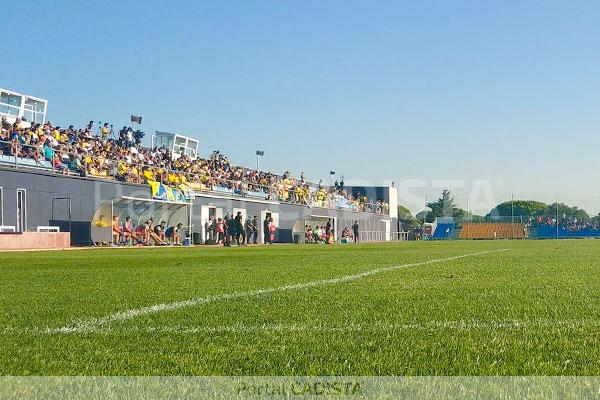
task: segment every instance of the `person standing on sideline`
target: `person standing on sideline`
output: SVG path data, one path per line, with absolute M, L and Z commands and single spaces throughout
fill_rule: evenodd
M 253 233 L 252 221 L 250 217 L 248 216 L 244 224 L 244 228 L 246 235 L 246 242 L 245 244 L 247 245 L 251 243 L 251 241 Z
M 332 224 L 331 219 L 328 219 L 325 230 L 326 232 L 326 236 L 329 237 L 332 228 Z
M 231 228 L 233 228 L 233 224 L 231 222 L 231 218 L 229 214 L 229 212 L 225 217 L 223 224 L 224 232 L 224 246 L 226 247 L 230 247 L 231 245 Z
M 217 236 L 216 244 L 224 244 L 225 237 L 224 236 L 224 231 L 225 233 L 224 227 L 224 223 L 222 219 L 220 218 L 219 217 L 215 225 Z
M 276 227 L 273 218 L 270 218 L 269 221 L 269 242 L 270 244 L 274 243 L 275 239 L 275 233 L 277 228 Z
M 235 236 L 236 242 L 238 246 L 243 245 L 244 245 L 246 241 L 246 237 L 243 225 L 243 217 L 241 212 L 238 212 L 235 218 L 234 224 L 235 226 Z
M 354 243 L 358 243 L 359 241 L 359 228 L 358 221 L 355 221 L 352 227 L 352 229 L 354 237 Z
M 214 223 L 213 218 L 214 217 L 209 217 L 209 218 L 206 222 L 204 227 L 205 231 L 205 244 L 208 244 L 212 242 L 212 224 Z
M 258 244 L 259 230 L 259 220 L 257 216 L 254 216 L 252 223 L 253 239 L 253 244 Z
M 265 244 L 269 244 L 269 237 L 270 239 L 269 229 L 270 223 L 268 215 L 263 222 L 263 230 L 264 242 Z

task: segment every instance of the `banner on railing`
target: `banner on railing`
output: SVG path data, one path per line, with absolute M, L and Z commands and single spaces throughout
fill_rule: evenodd
M 159 200 L 170 201 L 180 203 L 185 203 L 190 199 L 186 197 L 186 193 L 179 189 L 154 181 L 148 181 L 151 188 L 152 199 Z
M 184 197 L 187 201 L 191 201 L 195 198 L 195 194 L 194 191 L 189 185 L 185 184 L 182 184 L 178 185 L 178 190 L 182 193 Z

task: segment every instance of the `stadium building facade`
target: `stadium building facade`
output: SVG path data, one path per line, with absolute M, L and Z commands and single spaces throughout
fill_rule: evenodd
M 110 242 L 110 223 L 114 214 L 122 221 L 127 216 L 131 216 L 135 225 L 142 224 L 152 216 L 156 222 L 163 221 L 169 226 L 181 223 L 188 227 L 190 239 L 195 244 L 204 243 L 208 238 L 203 226 L 210 217 L 221 218 L 228 213 L 235 215 L 240 211 L 244 218 L 257 216 L 260 222 L 259 242 L 263 241 L 262 221 L 267 217 L 272 217 L 277 227 L 276 242 L 288 243 L 304 241 L 305 225 L 324 224 L 331 219 L 338 239 L 344 227 L 351 227 L 354 221 L 358 221 L 361 241 L 387 241 L 397 239 L 396 189 L 392 187 L 351 187 L 346 189 L 390 204 L 386 213 L 366 211 L 358 211 L 341 208 L 288 203 L 279 201 L 242 196 L 217 190 L 202 190 L 187 194 L 185 198 L 162 198 L 151 185 L 122 182 L 115 180 L 57 174 L 48 168 L 21 164 L 24 160 L 3 156 L 0 162 L 0 226 L 13 227 L 17 232 L 34 231 L 39 227 L 57 226 L 63 232 L 71 232 L 71 244 L 85 246 L 100 242 Z

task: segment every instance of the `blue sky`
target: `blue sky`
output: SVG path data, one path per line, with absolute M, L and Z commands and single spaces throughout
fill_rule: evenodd
M 254 165 L 257 146 L 266 151 L 261 166 L 274 171 L 303 171 L 312 179 L 326 178 L 330 169 L 343 173 L 347 182 L 379 184 L 395 182 L 401 187 L 401 202 L 417 211 L 424 196 L 435 197 L 444 185 L 453 188 L 461 204 L 481 190 L 488 203 L 516 197 L 552 201 L 558 192 L 560 200 L 583 206 L 593 213 L 600 211 L 600 189 L 596 179 L 600 170 L 600 3 L 596 1 L 569 2 L 547 1 L 472 1 L 374 2 L 360 1 L 118 2 L 53 2 L 4 0 L 3 9 L 10 11 L 1 24 L 3 61 L 0 65 L 0 86 L 49 99 L 49 120 L 63 124 L 102 120 L 125 126 L 131 113 L 141 114 L 145 131 L 166 130 L 198 137 L 203 155 L 218 148 L 242 165 Z

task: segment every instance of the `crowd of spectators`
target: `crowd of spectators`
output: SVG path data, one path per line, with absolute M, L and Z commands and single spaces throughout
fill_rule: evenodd
M 600 222 L 596 219 L 583 220 L 573 217 L 563 215 L 561 219 L 557 220 L 556 216 L 540 216 L 530 217 L 526 224 L 526 228 L 530 229 L 531 227 L 544 225 L 549 226 L 555 226 L 557 225 L 563 229 L 570 231 L 575 232 L 591 229 L 592 230 L 600 230 Z
M 253 196 L 285 202 L 330 208 L 346 208 L 354 210 L 386 214 L 390 208 L 386 202 L 370 199 L 364 194 L 354 195 L 344 187 L 344 182 L 336 182 L 335 186 L 313 185 L 305 181 L 303 173 L 298 180 L 287 171 L 281 175 L 236 166 L 224 155 L 217 150 L 207 158 L 192 158 L 185 154 L 175 154 L 164 147 L 147 148 L 141 145 L 143 134 L 125 126 L 115 135 L 112 127 L 105 123 L 94 130 L 92 121 L 84 128 L 77 129 L 73 126 L 62 128 L 50 122 L 43 124 L 31 124 L 21 119 L 12 124 L 3 118 L 0 133 L 0 154 L 30 159 L 38 165 L 51 168 L 63 174 L 108 178 L 138 184 L 154 181 L 174 186 L 185 186 L 197 191 L 223 191 L 243 196 Z

